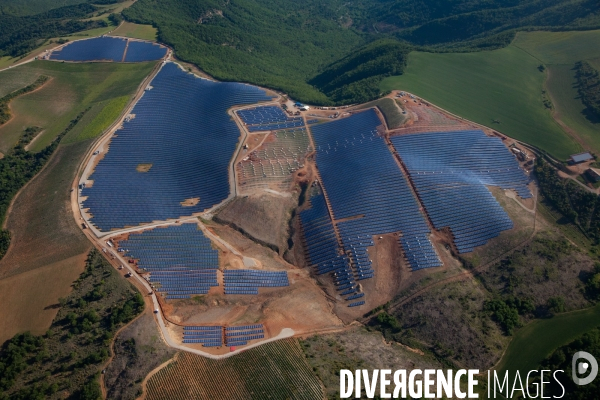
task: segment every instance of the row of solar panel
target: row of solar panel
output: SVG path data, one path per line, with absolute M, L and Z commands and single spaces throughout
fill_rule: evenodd
M 52 52 L 50 56 L 51 60 L 78 61 L 87 61 L 138 62 L 159 60 L 165 56 L 167 48 L 163 46 L 149 42 L 110 37 L 100 37 L 75 41 L 67 44 L 60 49 Z
M 227 109 L 234 105 L 253 103 L 270 99 L 263 90 L 246 84 L 216 82 L 197 78 L 183 71 L 177 64 L 167 62 L 151 83 L 152 89 L 145 92 L 132 111 L 135 117 L 124 124 L 111 141 L 109 150 L 98 164 L 90 179 L 94 180 L 94 186 L 82 189 L 82 195 L 88 198 L 82 203 L 92 215 L 91 223 L 101 230 L 107 230 L 160 220 L 172 219 L 202 211 L 222 201 L 229 195 L 228 163 L 235 149 L 240 132 L 235 123 L 227 114 Z M 182 200 L 200 198 L 196 205 L 184 206 Z M 149 172 L 138 172 L 139 164 L 151 164 Z

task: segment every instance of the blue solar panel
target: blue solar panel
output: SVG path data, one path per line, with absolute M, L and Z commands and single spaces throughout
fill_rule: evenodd
M 288 276 L 286 271 L 269 271 L 247 270 L 224 270 L 224 278 L 225 294 L 258 294 L 258 287 L 282 287 L 289 286 Z
M 288 117 L 280 107 L 276 106 L 261 106 L 248 109 L 245 109 L 237 111 L 238 115 L 247 126 L 247 129 L 251 132 L 257 131 L 285 129 L 304 126 L 304 121 L 302 117 Z
M 160 59 L 164 57 L 167 51 L 166 47 L 154 43 L 141 41 L 136 41 L 130 40 L 126 51 L 125 58 L 124 62 L 136 62 L 151 61 Z
M 381 124 L 375 112 L 371 109 L 334 122 L 317 125 L 311 128 L 317 148 L 316 161 L 335 219 L 354 218 L 337 224 L 345 251 L 350 253 L 356 279 L 369 279 L 374 273 L 366 248 L 374 245 L 372 236 L 395 232 L 401 232 L 399 241 L 413 270 L 442 265 L 428 237 L 430 232 L 423 215 L 419 209 L 419 205 L 411 191 L 407 181 L 383 139 L 377 134 L 377 126 Z
M 167 48 L 158 44 L 144 41 L 132 40 L 107 36 L 75 41 L 66 45 L 59 50 L 53 51 L 49 58 L 53 60 L 76 61 L 101 61 L 122 62 L 125 55 L 124 62 L 138 62 L 159 60 L 165 56 Z
M 264 90 L 245 84 L 216 82 L 198 78 L 182 70 L 178 65 L 169 62 L 165 64 L 151 84 L 153 88 L 146 91 L 132 111 L 136 117 L 125 123 L 112 139 L 107 153 L 90 177 L 94 186 L 82 189 L 82 196 L 89 196 L 82 204 L 92 215 L 90 222 L 103 231 L 159 220 L 173 219 L 203 211 L 224 200 L 229 195 L 228 165 L 240 134 L 235 122 L 231 120 L 226 111 L 230 106 L 268 100 Z M 190 206 L 181 205 L 185 199 L 199 199 L 198 203 Z M 139 164 L 152 164 L 148 172 L 138 172 Z
M 211 242 L 198 227 L 196 223 L 187 223 L 180 225 L 175 225 L 164 228 L 158 228 L 140 233 L 132 233 L 127 240 L 119 241 L 119 246 L 125 256 L 138 260 L 138 267 L 150 273 L 150 281 L 153 285 L 158 286 L 157 291 L 167 293 L 167 299 L 174 299 L 187 298 L 195 294 L 207 294 L 211 286 L 217 286 L 218 250 L 212 248 Z
M 119 62 L 122 60 L 127 42 L 125 39 L 112 37 L 99 37 L 90 39 L 80 40 L 65 45 L 62 49 L 52 52 L 50 59 L 54 60 L 77 61 L 106 61 Z
M 486 244 L 488 240 L 499 235 L 501 231 L 513 228 L 513 223 L 486 186 L 497 186 L 504 189 L 514 189 L 523 198 L 531 198 L 531 193 L 527 187 L 530 180 L 520 168 L 518 163 L 499 138 L 486 136 L 482 131 L 461 131 L 415 134 L 392 137 L 391 140 L 407 168 L 421 200 L 435 228 L 440 229 L 448 226 L 454 235 L 456 247 L 460 253 L 470 252 L 476 247 Z

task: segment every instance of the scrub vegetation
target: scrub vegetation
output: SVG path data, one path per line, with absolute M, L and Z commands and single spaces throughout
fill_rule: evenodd
M 52 325 L 45 335 L 36 336 L 27 332 L 17 335 L 3 345 L 0 351 L 0 398 L 30 399 L 37 398 L 55 399 L 68 397 L 75 399 L 97 399 L 101 396 L 98 380 L 100 365 L 109 356 L 109 345 L 116 330 L 123 324 L 131 320 L 144 309 L 144 301 L 140 294 L 118 275 L 100 253 L 94 250 L 88 256 L 85 270 L 73 285 L 73 293 L 60 301 L 60 309 Z

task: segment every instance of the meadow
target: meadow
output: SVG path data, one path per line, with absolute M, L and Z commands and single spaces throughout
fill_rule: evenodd
M 536 369 L 544 359 L 559 347 L 568 343 L 584 333 L 600 325 L 600 304 L 590 308 L 556 315 L 548 319 L 535 320 L 517 331 L 500 361 L 495 369 L 503 374 L 507 371 L 527 371 Z
M 566 159 L 570 154 L 581 150 L 581 146 L 553 119 L 551 111 L 544 103 L 544 91 L 547 85 L 561 120 L 577 133 L 590 147 L 599 149 L 598 140 L 590 134 L 593 129 L 598 130 L 598 126 L 582 120 L 580 101 L 572 96 L 574 88 L 567 88 L 567 74 L 564 68 L 558 69 L 553 65 L 572 65 L 578 60 L 600 58 L 600 47 L 596 46 L 600 38 L 600 30 L 576 32 L 523 32 L 518 34 L 511 45 L 499 50 L 471 53 L 437 53 L 413 52 L 409 54 L 407 67 L 404 74 L 384 79 L 381 85 L 382 90 L 403 89 L 420 96 L 458 115 L 498 130 L 508 135 L 541 148 L 560 159 Z
M 29 150 L 37 151 L 47 146 L 79 113 L 103 101 L 110 109 L 102 114 L 100 106 L 94 109 L 98 118 L 86 132 L 75 130 L 65 137 L 66 143 L 87 139 L 99 134 L 111 121 L 107 122 L 107 118 L 116 118 L 122 109 L 123 97 L 130 98 L 154 66 L 154 62 L 134 64 L 98 63 L 81 64 L 35 61 L 11 70 L 0 72 L 0 81 L 3 81 L 4 73 L 20 71 L 26 76 L 46 75 L 52 78 L 40 90 L 20 97 L 12 101 L 10 105 L 14 117 L 0 128 L 0 151 L 5 152 L 12 148 L 25 128 L 32 126 L 39 126 L 44 130 L 30 145 Z
M 157 39 L 157 29 L 150 25 L 142 25 L 125 21 L 117 28 L 111 32 L 111 35 L 128 37 L 154 41 Z

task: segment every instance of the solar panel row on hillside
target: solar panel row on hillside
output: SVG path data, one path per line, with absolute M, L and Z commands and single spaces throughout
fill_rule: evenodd
M 300 218 L 305 240 L 305 245 L 309 262 L 315 267 L 317 274 L 333 273 L 337 290 L 342 291 L 342 295 L 353 294 L 356 288 L 354 276 L 348 257 L 344 255 L 339 246 L 327 208 L 325 199 L 323 194 L 320 192 L 313 195 L 310 199 L 310 203 L 311 207 L 300 212 Z
M 150 273 L 150 282 L 157 287 L 156 291 L 166 293 L 168 298 L 187 298 L 193 295 L 207 294 L 210 288 L 217 285 L 218 251 L 212 248 L 211 242 L 198 227 L 194 222 L 163 228 L 158 228 L 140 233 L 130 234 L 128 239 L 119 242 L 119 251 L 128 257 L 138 260 L 138 267 Z
M 236 112 L 247 126 L 247 129 L 251 132 L 269 130 L 274 130 L 285 129 L 304 126 L 304 120 L 300 117 L 288 117 L 280 107 L 276 106 L 262 106 L 240 110 Z
M 89 179 L 93 180 L 93 186 L 82 189 L 82 196 L 88 196 L 83 205 L 92 215 L 90 222 L 102 231 L 159 220 L 173 219 L 205 210 L 227 198 L 229 192 L 228 165 L 239 137 L 240 131 L 225 111 L 232 106 L 269 100 L 264 91 L 256 87 L 244 84 L 216 82 L 198 78 L 184 71 L 174 63 L 167 63 L 153 80 L 151 90 L 147 90 L 131 112 L 136 117 L 125 123 L 112 139 L 107 154 L 99 163 Z M 150 167 L 140 171 L 139 165 Z
M 224 278 L 225 294 L 258 294 L 258 287 L 282 287 L 289 286 L 289 282 L 287 272 L 283 271 L 269 271 L 247 270 L 224 270 Z
M 429 216 L 436 229 L 448 227 L 452 230 L 457 248 L 462 253 L 471 252 L 475 247 L 486 244 L 488 240 L 499 235 L 502 230 L 512 229 L 513 223 L 485 185 L 496 186 L 505 189 L 515 189 L 522 198 L 531 198 L 531 193 L 527 187 L 529 179 L 520 168 L 515 158 L 507 149 L 499 138 L 486 136 L 482 131 L 460 131 L 416 134 L 393 137 L 391 140 L 406 166 Z
M 90 61 L 102 61 L 121 62 L 125 54 L 125 62 L 137 62 L 158 60 L 164 57 L 167 51 L 166 47 L 149 42 L 125 39 L 116 37 L 104 36 L 94 38 L 76 41 L 63 46 L 61 49 L 53 51 L 50 56 L 52 60 L 75 61 L 83 62 Z
M 326 124 L 314 126 L 312 130 L 317 147 L 317 165 L 333 210 L 334 218 L 338 220 L 353 217 L 349 220 L 338 223 L 344 249 L 350 253 L 358 280 L 373 277 L 373 271 L 367 248 L 374 245 L 373 236 L 389 233 L 400 232 L 400 243 L 413 270 L 439 266 L 441 264 L 429 239 L 429 229 L 405 177 L 383 139 L 377 133 L 376 127 L 381 124 L 374 110 L 369 110 L 344 119 Z

